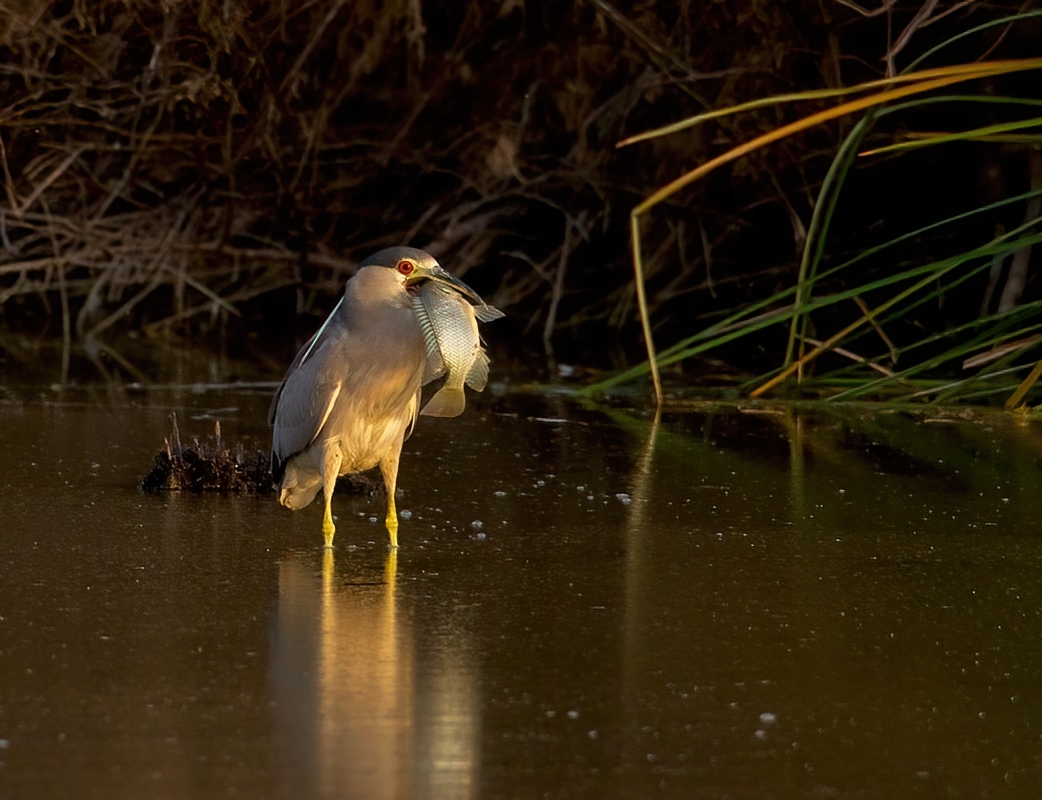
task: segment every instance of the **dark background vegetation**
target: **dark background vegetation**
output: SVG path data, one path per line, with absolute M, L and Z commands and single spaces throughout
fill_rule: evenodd
M 619 366 L 642 358 L 629 248 L 629 210 L 656 188 L 720 152 L 808 112 L 814 105 L 782 105 L 712 122 L 663 139 L 616 150 L 621 138 L 710 109 L 780 93 L 853 84 L 886 76 L 888 57 L 896 70 L 952 34 L 1027 7 L 1021 3 L 934 3 L 934 22 L 895 47 L 923 3 L 898 1 L 871 15 L 836 0 L 627 2 L 603 0 L 509 0 L 451 3 L 326 0 L 6 1 L 0 12 L 0 134 L 5 192 L 0 200 L 0 315 L 7 330 L 86 343 L 126 333 L 195 338 L 215 330 L 234 337 L 258 331 L 299 342 L 328 310 L 358 261 L 382 246 L 405 243 L 426 248 L 509 314 L 493 337 L 518 352 L 552 345 L 558 358 L 599 367 Z M 655 210 L 645 228 L 651 310 L 657 336 L 667 343 L 732 309 L 792 286 L 816 193 L 851 119 L 815 130 L 723 168 Z M 839 258 L 989 197 L 1028 190 L 1028 158 L 1024 147 L 957 143 L 915 158 L 861 159 L 847 185 L 830 241 L 830 257 Z M 1042 28 L 1037 21 L 974 35 L 926 65 L 1041 54 Z M 713 371 L 770 369 L 784 352 L 786 329 L 778 329 L 714 354 Z M 979 312 L 984 277 L 906 324 L 934 328 Z M 1023 221 L 1023 207 L 975 222 L 962 234 L 971 239 Z M 951 108 L 951 128 L 982 124 L 1002 111 Z M 1010 79 L 1000 90 L 1039 94 L 1036 72 Z M 860 312 L 854 306 L 815 318 L 827 333 Z M 887 144 L 912 118 L 881 124 L 871 143 Z M 949 231 L 930 248 L 959 247 Z

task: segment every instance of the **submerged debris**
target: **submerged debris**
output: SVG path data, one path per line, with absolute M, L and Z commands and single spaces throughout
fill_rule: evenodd
M 151 493 L 161 493 L 169 491 L 192 492 L 219 492 L 227 494 L 271 494 L 274 490 L 271 478 L 269 454 L 260 450 L 248 451 L 239 443 L 230 449 L 222 439 L 219 421 L 215 422 L 213 435 L 205 442 L 194 438 L 191 446 L 184 446 L 181 441 L 176 415 L 172 415 L 173 430 L 171 437 L 164 437 L 164 446 L 155 456 L 150 470 L 139 485 L 142 490 Z M 372 494 L 379 488 L 377 483 L 361 475 L 346 475 L 338 480 L 337 491 Z

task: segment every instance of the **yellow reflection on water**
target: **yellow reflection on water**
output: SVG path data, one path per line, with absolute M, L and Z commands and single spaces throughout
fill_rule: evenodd
M 320 786 L 323 796 L 335 795 L 348 791 L 364 797 L 399 797 L 408 793 L 411 774 L 401 767 L 412 761 L 413 697 L 414 670 L 411 637 L 399 638 L 396 610 L 396 554 L 392 551 L 388 557 L 384 584 L 339 587 L 335 579 L 333 551 L 327 550 L 323 553 L 321 619 L 318 641 L 317 671 Z
M 656 409 L 655 415 L 648 429 L 647 436 L 639 452 L 631 479 L 630 494 L 631 499 L 626 521 L 626 555 L 623 676 L 624 694 L 627 699 L 636 696 L 635 676 L 643 647 L 642 632 L 645 621 L 642 616 L 646 611 L 641 605 L 644 588 L 642 584 L 642 567 L 645 557 L 645 540 L 649 532 L 648 519 L 651 501 L 651 473 L 661 421 L 661 409 Z
M 275 658 L 276 688 L 285 687 L 279 702 L 294 707 L 281 715 L 293 772 L 299 773 L 314 795 L 333 798 L 476 797 L 478 703 L 472 653 L 465 636 L 450 625 L 439 630 L 430 652 L 407 603 L 404 611 L 398 593 L 398 552 L 390 550 L 381 573 L 344 556 L 339 568 L 333 550 L 322 553 L 320 577 L 315 578 L 313 554 L 295 555 L 280 564 L 280 607 Z M 416 658 L 418 635 L 424 640 L 424 657 Z M 298 678 L 291 684 L 277 676 L 291 673 Z

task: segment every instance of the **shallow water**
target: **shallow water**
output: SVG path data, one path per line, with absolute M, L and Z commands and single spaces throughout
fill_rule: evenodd
M 337 549 L 322 552 L 318 505 L 294 515 L 269 497 L 147 496 L 135 488 L 178 412 L 183 437 L 205 436 L 218 417 L 226 439 L 264 448 L 267 396 L 247 393 L 99 391 L 9 399 L 0 414 L 0 797 L 517 798 L 1031 796 L 1042 783 L 1042 427 L 989 416 L 924 420 L 893 414 L 742 413 L 700 408 L 668 414 L 653 436 L 650 420 L 550 399 L 481 397 L 459 420 L 422 420 L 402 459 L 400 553 L 387 555 L 381 497 L 337 496 Z

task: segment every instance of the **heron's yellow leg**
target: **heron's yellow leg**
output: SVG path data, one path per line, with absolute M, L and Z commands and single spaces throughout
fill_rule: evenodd
M 324 537 L 324 547 L 331 550 L 335 532 L 335 526 L 332 518 L 331 507 L 331 494 L 325 495 L 325 507 L 322 526 L 322 530 Z
M 390 494 L 388 498 L 388 508 L 385 523 L 390 539 L 390 545 L 393 550 L 398 548 L 397 536 L 398 528 L 398 521 L 395 502 L 393 494 Z
M 389 460 L 381 463 L 381 471 L 384 479 L 387 496 L 387 512 L 385 523 L 390 539 L 390 547 L 395 550 L 398 546 L 397 536 L 398 530 L 398 519 L 395 500 L 396 482 L 399 457 L 396 455 L 393 460 Z
M 335 527 L 332 516 L 331 505 L 332 498 L 342 459 L 338 446 L 334 445 L 325 450 L 323 460 L 323 479 L 324 511 L 322 529 L 326 548 L 331 548 L 335 532 Z

